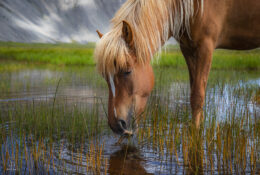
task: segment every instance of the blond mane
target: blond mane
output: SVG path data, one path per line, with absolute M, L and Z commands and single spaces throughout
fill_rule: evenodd
M 122 21 L 125 20 L 130 24 L 134 35 L 134 41 L 135 54 L 137 61 L 141 64 L 145 63 L 153 58 L 153 56 L 169 38 L 171 35 L 178 41 L 181 36 L 184 28 L 190 34 L 190 21 L 196 12 L 194 9 L 194 3 L 197 3 L 202 12 L 203 9 L 203 0 L 127 0 L 115 15 L 111 21 L 112 27 L 110 31 L 102 37 L 96 46 L 95 55 L 98 71 L 104 75 L 110 73 L 114 74 L 120 69 L 126 69 L 127 65 L 127 61 L 131 56 L 131 51 L 122 37 Z

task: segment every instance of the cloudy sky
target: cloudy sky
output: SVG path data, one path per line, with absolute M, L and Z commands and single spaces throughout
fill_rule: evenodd
M 94 30 L 98 29 L 103 32 L 107 31 L 109 27 L 109 21 L 116 11 L 125 0 L 2 0 L 0 3 L 0 40 L 5 41 L 30 42 L 72 42 L 76 41 L 81 43 L 85 43 L 91 41 L 97 41 L 97 36 Z

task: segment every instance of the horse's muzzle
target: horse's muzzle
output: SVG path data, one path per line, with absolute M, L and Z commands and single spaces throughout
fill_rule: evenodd
M 134 133 L 136 127 L 135 126 L 135 122 L 133 122 L 134 118 L 134 115 L 133 108 L 131 107 L 126 118 L 126 120 L 121 118 L 122 117 L 117 117 L 117 122 L 112 125 L 110 125 L 110 126 L 114 133 L 115 133 L 122 136 L 130 136 L 134 135 L 135 131 Z
M 133 132 L 127 128 L 126 122 L 122 120 L 117 121 L 114 125 L 113 123 L 112 126 L 109 122 L 109 125 L 110 127 L 114 133 L 122 136 L 124 135 L 127 136 L 131 136 Z

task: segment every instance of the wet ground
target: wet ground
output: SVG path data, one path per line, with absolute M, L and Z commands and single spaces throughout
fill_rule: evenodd
M 50 68 L 26 69 L 0 73 L 0 103 L 1 131 L 2 139 L 1 144 L 0 173 L 14 173 L 20 168 L 20 174 L 35 173 L 44 174 L 48 172 L 52 174 L 58 173 L 96 174 L 190 174 L 189 166 L 184 165 L 185 159 L 183 152 L 183 143 L 179 143 L 179 148 L 173 153 L 169 152 L 167 139 L 164 144 L 154 144 L 155 139 L 147 137 L 147 133 L 153 122 L 144 123 L 139 135 L 118 145 L 118 137 L 111 132 L 106 123 L 106 110 L 107 89 L 106 84 L 93 67 L 78 68 Z M 260 90 L 260 71 L 217 71 L 213 70 L 210 76 L 204 110 L 206 124 L 213 119 L 220 123 L 229 119 L 231 115 L 236 117 L 247 116 L 253 124 L 260 119 L 260 105 L 255 101 Z M 166 130 L 175 124 L 167 121 L 179 121 L 181 126 L 190 121 L 189 93 L 188 74 L 187 70 L 179 70 L 167 68 L 155 68 L 156 80 L 156 85 L 149 102 L 146 120 L 149 120 L 149 107 L 158 102 L 163 106 L 159 109 L 172 111 L 167 114 Z M 76 110 L 78 115 L 88 113 L 87 117 L 98 117 L 98 125 L 92 125 L 87 129 L 94 130 L 99 126 L 100 130 L 91 135 L 84 135 L 82 140 L 59 136 L 70 132 L 69 126 L 54 132 L 50 143 L 47 139 L 51 136 L 47 134 L 36 137 L 32 128 L 28 126 L 28 130 L 20 129 L 23 119 L 16 121 L 24 117 L 28 120 L 28 113 L 32 113 L 31 117 L 36 117 L 49 110 L 53 110 L 58 116 L 63 114 L 56 111 L 64 111 L 64 116 L 68 113 L 74 115 Z M 256 147 L 256 167 L 253 172 L 248 164 L 243 173 L 256 173 L 259 169 L 259 143 Z M 212 174 L 219 172 L 216 161 L 210 170 L 204 168 L 202 172 Z M 42 151 L 46 158 L 40 158 L 39 162 L 35 160 L 36 152 Z M 45 147 L 40 150 L 38 146 L 43 142 Z M 249 140 L 259 142 L 259 137 Z M 165 116 L 165 111 L 161 111 L 160 115 Z M 95 106 L 98 112 L 92 113 Z M 35 150 L 33 145 L 38 145 Z M 171 137 L 176 138 L 176 134 Z M 19 149 L 23 151 L 14 151 Z M 232 170 L 233 174 L 237 172 Z

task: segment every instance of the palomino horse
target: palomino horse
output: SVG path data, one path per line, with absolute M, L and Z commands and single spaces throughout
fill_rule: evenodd
M 195 124 L 199 127 L 202 114 L 206 87 L 212 61 L 212 57 L 214 49 L 218 48 L 244 50 L 257 48 L 260 44 L 260 0 L 127 0 L 119 10 L 111 21 L 112 27 L 110 31 L 102 37 L 102 33 L 99 33 L 101 40 L 96 44 L 95 56 L 98 70 L 106 80 L 109 88 L 108 117 L 108 122 L 111 128 L 116 133 L 121 134 L 131 134 L 130 126 L 132 117 L 138 117 L 144 110 L 149 95 L 153 88 L 154 82 L 153 72 L 150 63 L 154 55 L 170 37 L 174 37 L 180 44 L 180 47 L 188 66 L 190 79 L 192 116 Z

